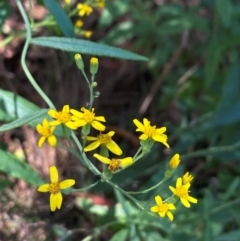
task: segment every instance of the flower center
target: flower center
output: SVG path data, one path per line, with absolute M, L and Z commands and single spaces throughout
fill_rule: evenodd
M 84 107 L 83 111 L 84 111 L 83 115 L 83 119 L 88 123 L 90 123 L 94 120 L 95 114 L 96 113 L 90 112 L 88 109 L 87 111 Z
M 52 135 L 52 131 L 51 128 L 44 128 L 43 131 L 42 135 L 45 137 L 48 137 Z
M 164 213 L 168 211 L 168 204 L 163 204 L 159 206 L 158 205 L 159 211 L 160 212 L 164 212 Z
M 155 132 L 156 126 L 152 126 L 148 125 L 150 126 L 145 127 L 145 134 L 149 136 L 149 137 L 153 137 L 152 136 Z
M 119 168 L 120 170 L 120 166 L 121 162 L 120 161 L 116 159 L 112 159 L 111 163 L 109 164 L 108 168 L 112 173 L 118 170 Z
M 97 137 L 99 142 L 102 144 L 107 144 L 111 142 L 111 137 L 107 134 L 99 134 Z
M 181 198 L 187 198 L 189 196 L 188 191 L 184 186 L 182 186 L 177 188 L 176 189 L 176 195 L 180 197 Z
M 71 120 L 71 114 L 67 112 L 63 112 L 61 111 L 56 113 L 56 118 L 59 122 L 64 123 L 65 123 Z
M 57 182 L 58 183 L 53 183 L 49 184 L 49 192 L 53 194 L 55 194 L 59 192 L 60 188 L 60 184 Z

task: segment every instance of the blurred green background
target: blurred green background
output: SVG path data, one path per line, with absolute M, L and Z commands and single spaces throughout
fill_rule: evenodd
M 96 11 L 88 18 L 84 18 L 85 26 L 94 32 L 91 40 L 133 51 L 149 58 L 149 62 L 134 62 L 100 57 L 100 68 L 97 76 L 99 96 L 96 102 L 96 112 L 106 117 L 108 128 L 116 131 L 116 140 L 122 148 L 126 156 L 132 156 L 137 149 L 138 139 L 132 120 L 146 118 L 159 127 L 166 126 L 171 149 L 167 150 L 161 145 L 155 144 L 151 152 L 135 165 L 114 176 L 113 181 L 125 189 L 138 191 L 153 186 L 163 177 L 168 162 L 174 153 L 180 153 L 182 162 L 172 179 L 158 189 L 147 194 L 135 196 L 142 201 L 153 200 L 155 195 L 170 196 L 169 185 L 174 186 L 176 178 L 188 171 L 192 173 L 194 178 L 191 188 L 191 195 L 198 198 L 199 202 L 188 210 L 178 203 L 174 221 L 151 216 L 138 210 L 131 202 L 127 203 L 130 214 L 122 207 L 114 204 L 121 201 L 121 196 L 113 192 L 110 186 L 103 183 L 99 184 L 84 195 L 76 195 L 65 199 L 66 204 L 60 212 L 54 215 L 42 206 L 48 204 L 48 198 L 41 199 L 36 190 L 27 184 L 19 184 L 19 179 L 31 184 L 42 183 L 40 175 L 47 179 L 47 167 L 52 163 L 47 159 L 50 149 L 44 149 L 46 169 L 37 169 L 42 164 L 35 165 L 36 156 L 42 155 L 32 147 L 34 141 L 24 146 L 27 131 L 39 138 L 32 128 L 1 134 L 1 177 L 0 188 L 2 193 L 0 198 L 1 216 L 8 215 L 0 221 L 0 234 L 7 240 L 19 240 L 26 235 L 31 240 L 70 240 L 153 241 L 157 240 L 172 241 L 240 241 L 240 174 L 240 19 L 240 2 L 236 0 L 186 0 L 178 1 L 116 0 L 106 2 L 106 8 L 102 11 Z M 59 108 L 68 103 L 76 109 L 83 105 L 88 101 L 87 87 L 81 75 L 67 53 L 53 50 L 43 54 L 41 48 L 34 47 L 29 50 L 28 60 L 29 68 L 43 89 Z M 47 105 L 40 98 L 36 96 L 21 69 L 19 60 L 24 39 L 18 39 L 1 48 L 0 97 L 0 119 L 3 124 Z M 50 159 L 62 167 L 63 176 L 74 176 L 81 188 L 93 183 L 93 177 L 68 154 L 54 153 Z M 18 29 L 19 14 L 13 0 L 8 3 L 0 3 L 0 24 L 2 28 L 1 41 Z M 24 205 L 15 197 L 21 188 L 30 195 L 40 199 Z M 48 29 L 41 29 L 37 32 L 38 36 L 62 34 L 56 26 Z M 22 236 L 16 220 L 22 220 L 27 233 Z M 19 146 L 15 147 L 16 142 L 21 146 L 22 141 L 24 156 L 20 155 Z M 100 204 L 95 200 L 100 197 L 105 200 Z M 36 205 L 40 205 L 34 213 L 31 208 Z M 36 4 L 36 9 L 40 10 L 45 7 Z M 83 56 L 86 64 L 90 56 Z M 134 220 L 135 226 L 130 225 L 130 220 Z M 4 230 L 7 221 L 10 227 Z M 23 160 L 19 165 L 19 155 Z M 36 172 L 27 169 L 32 167 Z M 87 235 L 93 235 L 87 240 Z

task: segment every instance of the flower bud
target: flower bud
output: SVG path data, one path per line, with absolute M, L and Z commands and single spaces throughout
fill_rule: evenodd
M 84 62 L 83 62 L 81 54 L 77 53 L 77 55 L 76 53 L 74 57 L 77 67 L 81 70 L 85 69 L 84 68 Z
M 98 58 L 92 57 L 90 61 L 90 72 L 93 76 L 94 75 L 97 73 L 99 65 Z

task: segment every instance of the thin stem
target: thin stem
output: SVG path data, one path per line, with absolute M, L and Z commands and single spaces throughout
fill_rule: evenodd
M 140 204 L 138 200 L 133 197 L 127 192 L 120 188 L 120 187 L 109 180 L 105 180 L 106 182 L 114 188 L 116 189 L 126 196 L 134 202 L 140 209 L 144 210 L 144 207 Z
M 21 57 L 21 64 L 24 71 L 28 79 L 32 85 L 38 93 L 44 100 L 50 108 L 55 108 L 53 104 L 46 94 L 43 92 L 41 88 L 40 88 L 31 74 L 26 64 L 26 59 L 27 51 L 29 47 L 31 40 L 32 36 L 31 35 L 31 29 L 29 21 L 25 11 L 22 4 L 20 0 L 16 0 L 16 3 L 23 18 L 24 22 L 25 23 L 27 32 L 26 39 Z
M 152 190 L 155 189 L 164 183 L 168 178 L 164 177 L 164 179 L 155 185 L 150 188 L 146 189 L 142 191 L 132 192 L 134 191 L 130 192 L 132 191 L 129 192 L 129 191 L 126 193 L 131 194 L 142 194 L 147 193 Z

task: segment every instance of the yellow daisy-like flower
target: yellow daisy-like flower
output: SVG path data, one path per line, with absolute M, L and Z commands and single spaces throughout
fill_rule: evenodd
M 93 107 L 91 111 L 83 107 L 81 109 L 82 112 L 76 111 L 78 110 L 71 109 L 70 112 L 72 113 L 74 122 L 78 127 L 80 127 L 84 126 L 88 124 L 91 124 L 92 127 L 100 131 L 103 131 L 107 128 L 102 124 L 99 122 L 106 122 L 105 118 L 102 116 L 100 116 L 96 117 L 94 111 L 95 110 Z
M 121 159 L 110 159 L 102 156 L 98 154 L 94 154 L 93 156 L 103 163 L 108 164 L 109 164 L 108 169 L 113 173 L 123 167 L 125 167 L 131 165 L 133 162 L 133 158 L 129 157 L 128 157 Z
M 180 155 L 179 154 L 175 154 L 172 158 L 169 163 L 170 168 L 173 169 L 177 168 L 180 162 Z
M 178 178 L 176 184 L 176 188 L 174 188 L 171 186 L 169 186 L 170 189 L 174 194 L 175 195 L 179 197 L 183 205 L 188 208 L 191 206 L 189 202 L 193 203 L 197 203 L 198 200 L 196 198 L 189 196 L 189 192 L 188 189 L 190 188 L 190 184 L 189 182 L 183 185 L 182 182 L 182 177 Z
M 60 190 L 68 188 L 74 185 L 75 184 L 75 180 L 71 179 L 67 179 L 63 181 L 59 182 L 58 179 L 58 172 L 56 167 L 55 166 L 51 166 L 50 169 L 50 179 L 51 183 L 49 184 L 45 184 L 41 185 L 38 189 L 39 192 L 50 192 L 50 208 L 53 213 L 56 209 L 56 208 L 60 209 L 61 207 L 63 198 L 61 193 Z
M 104 134 L 100 133 L 97 137 L 87 136 L 86 139 L 90 141 L 95 141 L 86 147 L 84 149 L 85 152 L 91 151 L 97 148 L 101 145 L 103 145 L 107 147 L 111 152 L 117 155 L 121 155 L 122 153 L 122 151 L 118 145 L 113 141 L 111 137 L 116 133 L 113 131 L 111 131 L 106 134 Z
M 168 210 L 174 210 L 176 209 L 174 205 L 175 204 L 169 203 L 163 203 L 162 198 L 158 195 L 159 196 L 155 196 L 155 200 L 157 205 L 151 207 L 151 212 L 156 213 L 161 217 L 165 217 L 166 214 L 170 220 L 173 221 L 174 218 L 172 213 Z
M 75 27 L 80 28 L 83 26 L 84 22 L 80 20 L 77 20 L 75 23 Z
M 81 16 L 87 15 L 87 16 L 91 14 L 93 10 L 92 7 L 86 4 L 82 4 L 80 3 L 78 4 L 77 5 L 77 9 L 79 10 L 78 15 Z
M 169 146 L 167 142 L 167 135 L 163 134 L 166 130 L 166 127 L 158 128 L 155 127 L 157 126 L 152 126 L 150 125 L 150 121 L 147 120 L 149 119 L 144 118 L 142 123 L 136 119 L 133 120 L 134 123 L 137 127 L 136 131 L 143 132 L 143 134 L 138 138 L 141 140 L 148 140 L 146 139 L 151 138 L 155 141 L 163 143 L 168 149 L 169 147 Z
M 53 134 L 55 127 L 51 127 L 50 128 L 49 123 L 46 118 L 45 118 L 42 123 L 42 125 L 40 124 L 37 125 L 36 129 L 38 133 L 42 135 L 39 140 L 38 142 L 38 146 L 40 149 L 47 138 L 49 145 L 53 147 L 56 146 L 57 142 L 57 139 Z
M 186 184 L 191 182 L 193 178 L 193 176 L 188 173 L 190 172 L 188 172 L 183 176 L 182 180 L 183 178 L 183 184 Z
M 86 38 L 90 38 L 92 36 L 93 32 L 91 31 L 84 31 L 84 35 Z
M 48 111 L 48 115 L 55 119 L 57 119 L 48 123 L 52 126 L 56 126 L 62 124 L 63 124 L 69 128 L 74 130 L 78 128 L 78 126 L 76 126 L 73 120 L 73 118 L 71 114 L 69 109 L 69 105 L 64 105 L 62 111 L 57 111 L 53 109 L 51 109 Z

